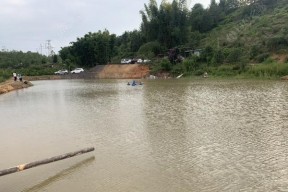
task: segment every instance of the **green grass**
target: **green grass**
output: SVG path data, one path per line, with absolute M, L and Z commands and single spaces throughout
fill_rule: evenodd
M 5 81 L 12 77 L 12 71 L 11 70 L 1 69 L 0 70 L 0 83 Z
M 284 63 L 285 64 L 279 63 L 272 63 L 268 64 L 259 64 L 251 66 L 250 68 L 247 72 L 247 74 L 257 77 L 266 78 L 276 77 L 275 78 L 281 77 L 287 75 L 288 75 L 288 64 Z
M 207 67 L 204 69 L 197 69 L 196 71 L 186 72 L 185 75 L 186 77 L 201 76 L 203 75 L 204 71 L 208 72 L 209 77 L 216 78 L 226 78 L 247 79 L 279 79 L 284 76 L 288 74 L 288 65 L 286 62 L 285 64 L 281 63 L 266 63 L 262 64 L 258 64 L 252 65 L 247 66 L 244 70 L 240 70 L 238 66 L 236 65 L 223 65 L 219 67 Z
M 56 70 L 57 72 L 57 69 L 53 68 L 51 68 L 49 64 L 49 66 L 38 66 L 34 65 L 36 66 L 30 66 L 25 68 L 17 69 L 11 70 L 13 69 L 0 69 L 0 82 L 3 82 L 7 80 L 12 77 L 12 73 L 14 72 L 23 76 L 36 76 L 49 75 L 53 75 Z

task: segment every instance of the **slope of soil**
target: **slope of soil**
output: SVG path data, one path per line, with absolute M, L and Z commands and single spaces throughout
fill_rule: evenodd
M 0 94 L 6 93 L 14 90 L 25 88 L 32 86 L 32 85 L 33 84 L 28 81 L 24 81 L 22 82 L 18 81 L 14 81 L 11 79 L 5 82 L 0 84 Z
M 150 71 L 148 66 L 147 65 L 139 64 L 111 64 L 107 65 L 99 65 L 90 70 L 90 73 L 94 74 L 95 78 L 108 79 L 137 79 L 144 78 L 148 76 Z

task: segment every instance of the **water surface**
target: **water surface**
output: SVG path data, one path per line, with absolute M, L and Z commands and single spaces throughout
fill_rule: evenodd
M 127 86 L 124 80 L 75 80 L 35 81 L 33 87 L 8 93 L 0 96 L 0 169 L 11 167 L 22 163 L 35 161 L 92 146 L 96 148 L 94 152 L 66 160 L 42 166 L 18 173 L 0 177 L 0 192 L 60 191 L 65 192 L 89 192 L 93 191 L 106 192 L 166 192 L 217 191 L 288 191 L 288 114 L 288 82 L 267 81 L 233 80 L 180 80 L 165 80 L 145 81 L 143 86 Z

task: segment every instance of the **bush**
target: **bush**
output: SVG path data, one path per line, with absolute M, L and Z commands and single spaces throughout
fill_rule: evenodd
M 242 50 L 239 48 L 233 48 L 232 50 L 231 48 L 227 57 L 227 62 L 230 63 L 235 63 L 239 62 L 243 54 L 243 50 Z
M 279 77 L 284 76 L 288 74 L 288 65 L 286 64 L 273 63 L 271 64 L 259 64 L 252 67 L 246 72 L 249 74 L 251 74 L 257 77 Z
M 165 71 L 166 72 L 170 72 L 172 69 L 172 65 L 169 60 L 165 58 L 166 59 L 162 59 L 157 61 L 152 64 L 154 65 L 151 65 L 151 72 L 152 74 L 156 74 L 156 73 Z
M 186 72 L 190 72 L 195 71 L 198 67 L 199 69 L 199 63 L 197 63 L 197 59 L 196 57 L 192 57 L 189 59 L 187 59 L 182 62 L 183 67 L 185 71 Z
M 184 72 L 183 68 L 183 64 L 182 63 L 180 64 L 174 65 L 171 71 L 171 72 L 173 76 L 176 76 Z
M 257 55 L 259 55 L 263 53 L 260 47 L 261 46 L 257 46 L 255 45 L 251 47 L 249 54 L 250 55 L 250 59 L 253 59 L 257 57 Z
M 223 65 L 217 68 L 214 68 L 210 73 L 215 76 L 235 76 L 239 74 L 239 71 L 237 70 L 235 70 L 235 66 L 225 65 Z
M 283 36 L 279 36 L 281 37 L 274 37 L 268 40 L 267 45 L 268 46 L 270 50 L 275 51 L 277 49 L 285 48 L 288 47 L 288 43 L 287 39 Z
M 160 64 L 161 65 L 161 69 L 164 71 L 168 72 L 172 69 L 172 65 L 169 60 L 165 59 L 163 59 Z
M 263 53 L 259 55 L 255 58 L 258 63 L 262 63 L 263 62 L 268 58 L 269 58 L 270 54 L 268 53 Z
M 0 82 L 3 82 L 12 77 L 12 72 L 13 71 L 9 70 L 0 69 Z
M 284 60 L 285 63 L 288 63 L 288 56 L 286 56 Z
M 201 69 L 199 69 L 195 71 L 194 75 L 198 76 L 202 76 L 203 75 L 205 71 Z
M 155 56 L 161 53 L 162 49 L 161 50 L 161 46 L 159 42 L 149 42 L 143 45 L 139 48 L 137 56 L 138 55 L 145 55 L 147 58 L 147 55 L 151 55 L 152 52 L 154 57 Z

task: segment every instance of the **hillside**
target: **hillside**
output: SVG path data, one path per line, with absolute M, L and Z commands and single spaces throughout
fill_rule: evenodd
M 145 9 L 140 11 L 142 22 L 139 30 L 125 31 L 120 37 L 107 30 L 87 33 L 59 51 L 59 57 L 55 55 L 49 58 L 29 52 L 25 53 L 19 52 L 0 53 L 0 82 L 6 80 L 15 71 L 26 76 L 52 75 L 55 71 L 63 68 L 70 69 L 77 67 L 81 67 L 98 71 L 88 75 L 98 78 L 133 78 L 145 76 L 148 70 L 153 74 L 168 74 L 172 76 L 177 76 L 181 74 L 198 76 L 208 71 L 209 75 L 222 76 L 231 76 L 246 75 L 255 77 L 271 77 L 278 78 L 288 74 L 288 62 L 288 7 L 287 0 L 211 0 L 210 5 L 206 8 L 198 2 L 190 10 L 184 1 L 162 1 L 159 6 L 155 0 L 150 0 L 144 7 Z M 140 73 L 129 67 L 132 71 L 125 71 L 125 66 L 118 67 L 110 65 L 104 66 L 108 63 L 118 64 L 124 58 L 136 59 L 140 58 L 152 60 L 149 65 L 150 69 Z
M 210 46 L 215 49 L 220 49 L 224 52 L 235 49 L 240 52 L 242 52 L 242 56 L 251 62 L 262 62 L 268 58 L 282 63 L 287 62 L 288 44 L 288 26 L 287 22 L 288 18 L 288 4 L 278 3 L 275 8 L 263 9 L 257 16 L 243 16 L 243 10 L 239 10 L 227 16 L 221 24 L 206 35 L 206 38 L 202 39 L 201 46 L 203 48 Z

